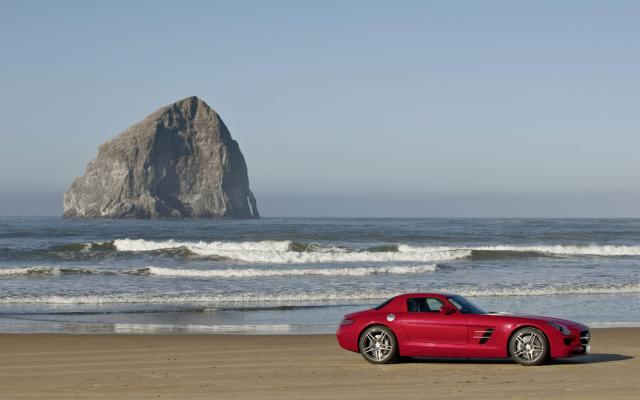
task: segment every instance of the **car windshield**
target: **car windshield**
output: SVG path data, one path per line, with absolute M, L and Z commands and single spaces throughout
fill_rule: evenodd
M 487 314 L 487 312 L 463 297 L 458 295 L 448 296 L 447 299 L 463 314 Z

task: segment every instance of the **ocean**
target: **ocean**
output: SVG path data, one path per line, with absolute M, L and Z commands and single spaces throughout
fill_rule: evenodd
M 343 314 L 375 305 L 398 293 L 420 291 L 442 291 L 463 294 L 487 310 L 549 315 L 577 320 L 592 326 L 640 326 L 640 219 L 392 219 L 266 218 L 259 220 L 68 220 L 50 217 L 1 217 L 0 222 L 0 332 L 137 333 L 242 333 L 253 334 L 334 332 Z

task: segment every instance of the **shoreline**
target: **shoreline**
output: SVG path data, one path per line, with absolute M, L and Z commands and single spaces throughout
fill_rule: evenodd
M 169 336 L 174 335 L 196 336 L 200 335 L 211 336 L 266 336 L 333 335 L 338 328 L 338 324 L 283 324 L 279 323 L 269 324 L 221 324 L 213 325 L 173 324 L 99 323 L 65 322 L 15 319 L 4 317 L 0 314 L 0 335 L 42 335 L 46 334 L 57 335 L 155 335 Z M 583 322 L 591 329 L 640 328 L 640 321 L 602 321 L 600 322 Z
M 334 335 L 243 335 L 221 334 L 208 335 L 140 334 L 0 334 L 0 398 L 23 399 L 67 399 L 72 398 L 111 399 L 158 398 L 182 399 L 335 398 L 370 398 L 373 393 L 380 396 L 415 398 L 455 398 L 459 397 L 494 398 L 497 392 L 501 397 L 525 398 L 637 398 L 640 393 L 640 328 L 594 328 L 592 332 L 592 354 L 556 361 L 542 367 L 521 367 L 507 360 L 439 359 L 413 359 L 399 364 L 380 366 L 369 364 L 358 355 L 338 348 Z
M 66 323 L 70 326 L 76 326 L 76 330 L 68 327 L 56 330 L 44 328 L 39 331 L 15 331 L 3 330 L 0 323 L 0 336 L 39 335 L 102 336 L 228 336 L 249 337 L 272 336 L 333 336 L 339 324 L 332 325 L 321 331 L 306 331 L 303 326 L 285 326 L 277 324 L 256 326 L 252 325 L 214 325 L 198 327 L 182 326 L 171 326 L 140 324 L 118 324 L 118 328 L 112 328 L 98 327 L 105 324 L 94 324 Z M 629 329 L 640 329 L 640 322 L 598 322 L 594 323 L 584 323 L 592 330 Z M 51 323 L 63 325 L 65 323 Z M 129 325 L 124 328 L 120 325 Z

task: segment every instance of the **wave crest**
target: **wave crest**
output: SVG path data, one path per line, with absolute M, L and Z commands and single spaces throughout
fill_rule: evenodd
M 56 252 L 68 252 L 91 251 L 111 251 L 116 250 L 113 241 L 105 241 L 103 242 L 77 243 L 68 243 L 54 246 L 49 250 Z
M 298 264 L 309 263 L 370 262 L 433 262 L 459 259 L 471 257 L 475 259 L 489 259 L 550 256 L 600 256 L 607 257 L 640 255 L 640 246 L 608 245 L 552 245 L 518 246 L 503 245 L 470 247 L 420 246 L 401 244 L 375 246 L 365 249 L 349 249 L 340 247 L 285 241 L 229 242 L 222 241 L 206 242 L 184 242 L 172 240 L 160 241 L 152 241 L 141 239 L 118 239 L 113 242 L 114 248 L 119 251 L 136 252 L 167 251 L 176 251 L 180 249 L 184 254 L 204 256 L 212 256 L 245 262 L 256 263 Z
M 22 268 L 0 268 L 0 276 L 35 276 L 56 275 L 60 273 L 60 271 L 58 268 L 50 267 L 26 267 Z
M 116 271 L 102 270 L 87 268 L 52 267 L 46 266 L 36 266 L 32 267 L 10 268 L 0 268 L 0 277 L 5 276 L 55 276 L 63 274 L 81 274 L 110 275 L 114 275 L 120 273 Z
M 112 304 L 176 304 L 199 303 L 215 304 L 236 303 L 256 303 L 346 301 L 369 301 L 386 299 L 405 292 L 422 292 L 425 288 L 413 288 L 400 291 L 346 291 L 270 293 L 231 293 L 148 295 L 143 294 L 111 295 L 88 295 L 72 296 L 54 295 L 32 296 L 0 296 L 0 304 L 84 304 L 89 305 Z M 640 293 L 640 283 L 614 285 L 597 285 L 573 287 L 556 287 L 522 288 L 518 287 L 477 289 L 463 288 L 454 291 L 462 295 L 472 297 L 532 296 L 594 294 L 611 294 Z M 429 291 L 443 291 L 450 292 L 453 288 L 445 289 L 433 289 Z
M 206 270 L 182 269 L 155 267 L 150 267 L 142 269 L 139 271 L 152 275 L 178 277 L 210 277 L 233 278 L 258 277 L 295 276 L 363 276 L 381 274 L 417 274 L 430 273 L 437 270 L 437 265 L 423 265 L 421 266 L 395 266 L 373 267 L 341 268 L 315 268 L 293 269 L 220 269 Z
M 290 264 L 352 262 L 430 262 L 451 260 L 471 256 L 471 250 L 436 247 L 413 248 L 409 251 L 405 251 L 409 246 L 402 246 L 385 249 L 376 248 L 371 251 L 367 250 L 356 251 L 335 247 L 323 247 L 316 245 L 303 245 L 299 243 L 288 241 L 232 242 L 181 242 L 172 240 L 162 241 L 149 241 L 142 239 L 118 239 L 113 242 L 117 250 L 135 252 L 177 248 L 185 248 L 198 255 L 222 257 L 244 262 Z
M 540 255 L 558 255 L 567 256 L 571 255 L 586 256 L 636 256 L 640 255 L 640 246 L 610 245 L 576 245 L 524 246 L 500 246 L 472 247 L 474 253 L 488 252 L 503 253 L 530 253 Z
M 235 268 L 200 270 L 196 269 L 184 269 L 152 266 L 131 270 L 122 270 L 116 271 L 91 268 L 36 267 L 12 268 L 0 268 L 0 277 L 5 276 L 56 276 L 62 274 L 124 275 L 138 275 L 195 278 L 253 278 L 287 276 L 365 276 L 381 274 L 419 274 L 435 272 L 438 267 L 434 264 L 427 265 L 409 266 L 356 267 L 352 268 L 311 268 L 289 269 L 269 269 Z

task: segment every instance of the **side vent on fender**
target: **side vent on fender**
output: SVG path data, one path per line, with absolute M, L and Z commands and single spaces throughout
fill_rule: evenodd
M 493 333 L 495 329 L 496 328 L 487 328 L 486 330 L 482 330 L 474 331 L 474 339 L 479 339 L 479 344 L 484 344 L 489 340 Z

